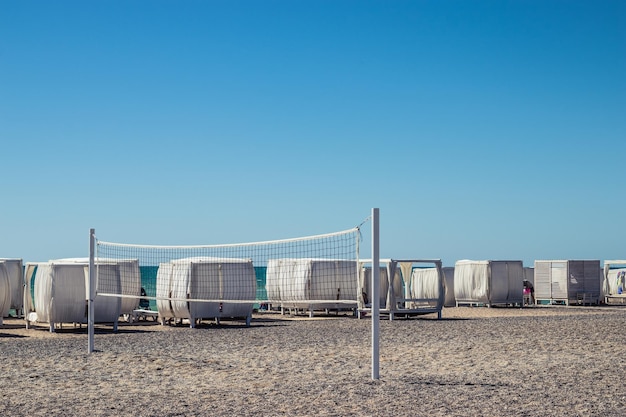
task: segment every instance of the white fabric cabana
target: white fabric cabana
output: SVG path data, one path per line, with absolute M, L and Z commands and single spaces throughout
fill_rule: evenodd
M 8 316 L 11 305 L 11 290 L 9 270 L 5 261 L 0 260 L 0 325 L 2 325 L 4 317 Z
M 121 289 L 121 295 L 132 296 L 121 298 L 120 314 L 132 314 L 134 310 L 138 308 L 141 294 L 141 276 L 138 259 L 124 259 L 102 258 L 96 258 L 95 261 L 96 266 L 106 264 L 114 264 L 119 266 Z M 56 262 L 88 264 L 90 258 L 66 258 L 56 260 Z
M 463 304 L 484 304 L 488 306 L 502 304 L 523 304 L 523 287 L 524 273 L 522 261 L 470 260 L 460 260 L 455 263 L 454 276 L 454 292 L 457 306 Z
M 445 283 L 441 264 L 441 260 L 380 259 L 379 287 L 380 295 L 379 309 L 381 313 L 389 315 L 391 321 L 396 315 L 411 316 L 436 312 L 440 319 L 445 295 Z M 360 260 L 359 287 L 361 291 L 358 301 L 359 317 L 371 310 L 371 277 L 372 269 L 371 260 Z M 413 280 L 413 272 L 418 269 L 432 269 L 423 267 L 424 264 L 435 264 L 434 272 L 430 270 L 428 277 L 423 277 L 418 273 Z
M 73 260 L 68 262 L 60 261 L 53 261 L 37 263 L 27 263 L 26 270 L 25 316 L 27 321 L 27 327 L 29 322 L 40 322 L 49 323 L 51 332 L 55 330 L 55 324 L 68 323 L 87 323 L 87 287 L 89 264 Z M 119 297 L 105 297 L 96 295 L 94 299 L 94 323 L 113 323 L 116 331 L 120 312 L 121 302 Z M 98 280 L 96 292 L 119 294 L 121 290 L 120 269 L 117 264 L 99 264 L 99 274 L 103 279 Z M 32 280 L 34 283 L 34 299 L 30 298 Z
M 162 323 L 170 319 L 189 319 L 191 327 L 195 327 L 196 321 L 208 318 L 245 318 L 248 326 L 251 319 L 253 303 L 245 303 L 226 302 L 230 300 L 254 300 L 256 296 L 256 277 L 253 264 L 251 259 L 200 257 L 194 257 L 174 260 L 160 264 L 157 273 L 157 307 Z M 188 300 L 216 300 L 214 301 L 190 301 Z
M 602 282 L 602 274 L 599 260 L 536 260 L 534 270 L 534 283 L 536 304 L 542 301 L 557 302 L 563 302 L 567 305 L 578 302 L 599 304 Z
M 279 304 L 283 307 L 294 308 L 308 308 L 311 316 L 314 309 L 345 308 L 355 308 L 357 303 L 357 261 L 346 260 L 307 258 L 282 258 L 268 260 L 266 274 L 266 285 L 268 301 L 273 304 Z M 344 302 L 353 300 L 353 304 Z
M 626 260 L 605 260 L 604 262 L 602 286 L 602 296 L 626 295 L 626 284 L 623 280 L 624 275 L 626 275 Z M 622 286 L 622 292 L 620 295 L 617 287 Z
M 18 314 L 23 312 L 24 281 L 23 270 L 23 260 L 17 258 L 13 259 L 3 258 L 0 261 L 4 262 L 9 276 L 10 289 L 11 295 L 10 308 L 15 309 Z

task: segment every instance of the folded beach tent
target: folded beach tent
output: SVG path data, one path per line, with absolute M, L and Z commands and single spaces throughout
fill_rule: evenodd
M 10 278 L 8 269 L 5 261 L 0 261 L 0 325 L 3 324 L 3 318 L 8 316 L 11 305 L 11 293 Z
M 563 303 L 567 305 L 571 303 L 598 304 L 600 299 L 602 274 L 599 260 L 535 260 L 534 267 L 534 278 L 535 302 L 539 304 L 545 301 L 551 304 L 556 303 Z
M 13 259 L 7 258 L 0 258 L 0 262 L 4 262 L 9 276 L 10 292 L 10 309 L 15 309 L 18 315 L 23 313 L 23 295 L 24 291 L 23 260 L 17 258 Z
M 266 272 L 266 289 L 269 303 L 284 308 L 308 309 L 310 317 L 315 310 L 328 309 L 354 309 L 357 305 L 357 293 L 358 279 L 357 262 L 353 260 L 337 259 L 305 258 L 277 258 L 268 260 Z
M 462 304 L 477 305 L 500 305 L 523 304 L 523 285 L 524 275 L 523 262 L 515 260 L 460 260 L 455 263 L 454 276 L 454 293 L 457 306 Z
M 49 323 L 51 333 L 55 330 L 55 326 L 64 323 L 87 323 L 87 287 L 89 263 L 54 261 L 36 263 L 27 262 L 25 280 L 27 285 L 25 298 L 25 315 L 28 327 L 29 323 L 38 322 Z M 98 271 L 100 278 L 96 285 L 96 295 L 94 299 L 94 323 L 113 323 L 115 331 L 120 315 L 121 299 L 117 297 L 106 297 L 97 295 L 98 292 L 119 294 L 121 290 L 120 273 L 119 265 L 113 263 L 98 265 Z M 32 293 L 33 297 L 26 296 Z
M 250 324 L 254 302 L 233 302 L 237 301 L 256 300 L 256 278 L 253 264 L 251 259 L 210 257 L 191 257 L 172 260 L 168 262 L 161 263 L 157 272 L 156 285 L 157 307 L 162 323 L 170 319 L 189 319 L 190 327 L 195 327 L 197 321 L 204 319 L 245 318 L 246 324 Z

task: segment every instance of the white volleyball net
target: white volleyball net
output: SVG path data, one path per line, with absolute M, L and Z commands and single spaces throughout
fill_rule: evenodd
M 106 300 L 119 304 L 120 315 L 141 311 L 158 313 L 161 320 L 186 319 L 193 325 L 202 319 L 225 318 L 245 318 L 249 321 L 254 309 L 299 308 L 311 310 L 334 308 L 356 308 L 358 297 L 358 268 L 360 229 L 356 228 L 322 235 L 272 241 L 222 245 L 158 246 L 116 243 L 95 240 L 96 302 L 102 303 Z

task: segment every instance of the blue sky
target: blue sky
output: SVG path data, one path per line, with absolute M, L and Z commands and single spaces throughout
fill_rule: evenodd
M 446 266 L 460 259 L 519 259 L 529 266 L 536 259 L 610 259 L 626 257 L 626 1 L 235 1 L 0 1 L 0 181 L 2 185 L 0 256 L 35 261 L 87 255 L 89 227 L 104 241 L 153 244 L 218 244 L 279 239 L 348 229 L 362 222 L 375 206 L 380 208 L 382 257 L 441 258 Z

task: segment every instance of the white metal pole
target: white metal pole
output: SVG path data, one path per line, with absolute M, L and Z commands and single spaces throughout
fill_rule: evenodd
M 372 380 L 379 380 L 379 336 L 380 314 L 380 281 L 379 277 L 380 271 L 379 238 L 379 208 L 372 208 L 372 254 L 371 295 L 372 345 Z
M 94 350 L 94 310 L 95 276 L 95 229 L 90 229 L 90 237 L 89 260 L 89 268 L 87 284 L 88 304 L 88 353 L 92 353 Z

